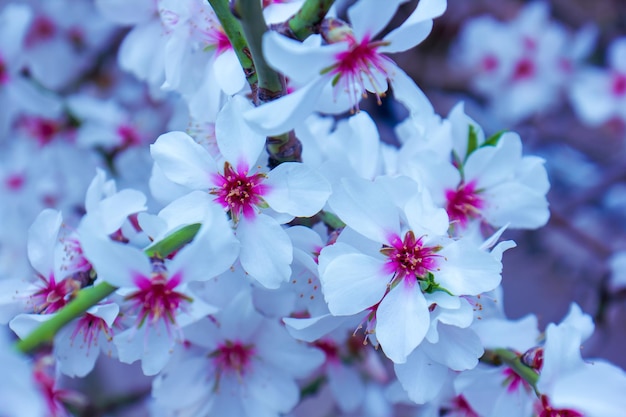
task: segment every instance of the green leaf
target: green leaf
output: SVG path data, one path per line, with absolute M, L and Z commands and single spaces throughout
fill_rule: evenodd
M 487 139 L 480 147 L 491 146 L 496 146 L 503 135 L 503 134 L 507 132 L 507 130 L 502 130 L 497 132 L 488 138 Z
M 469 155 L 475 151 L 478 147 L 478 136 L 477 131 L 474 127 L 474 126 L 470 124 L 469 126 L 468 139 L 467 150 L 465 159 L 466 161 L 469 156 Z

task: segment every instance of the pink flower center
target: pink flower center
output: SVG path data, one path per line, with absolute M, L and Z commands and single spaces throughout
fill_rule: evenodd
M 268 190 L 268 186 L 263 184 L 266 175 L 262 173 L 248 175 L 248 170 L 247 166 L 239 165 L 236 171 L 233 168 L 227 161 L 224 165 L 224 174 L 214 174 L 214 183 L 219 187 L 210 190 L 210 193 L 217 196 L 215 200 L 228 210 L 234 221 L 237 221 L 241 215 L 249 219 L 255 217 L 255 212 L 254 208 L 264 203 L 262 197 Z
M 219 345 L 217 351 L 212 355 L 216 369 L 220 374 L 226 372 L 234 372 L 239 375 L 243 375 L 248 370 L 251 360 L 255 353 L 254 347 L 250 345 L 245 345 L 238 341 L 225 341 L 224 343 Z
M 137 314 L 137 327 L 141 327 L 147 319 L 149 325 L 155 325 L 159 320 L 164 320 L 168 329 L 170 324 L 176 324 L 176 313 L 187 303 L 193 300 L 186 295 L 175 290 L 181 282 L 182 278 L 179 273 L 168 279 L 165 273 L 155 273 L 152 277 L 148 277 L 141 275 L 135 275 L 134 280 L 135 284 L 138 288 L 138 290 L 126 296 L 126 299 L 131 301 L 133 305 L 132 308 L 133 313 Z
M 541 403 L 542 409 L 538 417 L 584 417 L 583 414 L 577 411 L 569 409 L 554 409 L 549 403 L 548 397 L 544 395 L 541 399 Z
M 377 51 L 379 47 L 386 44 L 382 41 L 370 41 L 367 35 L 359 42 L 351 36 L 347 36 L 348 50 L 340 52 L 336 56 L 336 63 L 330 68 L 330 73 L 334 75 L 332 83 L 336 91 L 346 91 L 350 96 L 353 109 L 358 110 L 358 103 L 361 97 L 365 94 L 366 88 L 373 91 L 377 98 L 379 105 L 387 89 L 386 79 L 388 78 L 388 73 L 385 67 L 386 58 Z
M 141 144 L 141 139 L 139 134 L 135 128 L 129 125 L 124 124 L 117 127 L 117 133 L 121 139 L 121 147 L 135 146 Z
M 14 192 L 16 192 L 23 188 L 26 181 L 26 179 L 24 175 L 20 173 L 14 173 L 8 175 L 4 180 L 6 188 Z
M 55 23 L 52 19 L 44 15 L 36 16 L 30 28 L 25 40 L 26 45 L 30 47 L 35 45 L 38 43 L 46 41 L 54 37 L 57 31 L 57 28 Z
M 76 392 L 64 389 L 58 389 L 56 386 L 56 379 L 52 376 L 50 371 L 46 369 L 45 365 L 37 363 L 33 373 L 33 377 L 40 391 L 48 409 L 48 415 L 54 417 L 69 415 L 65 405 L 74 402 L 76 402 L 71 400 L 81 399 L 81 395 Z
M 480 417 L 471 407 L 465 398 L 461 394 L 452 400 L 452 406 L 453 410 L 464 417 Z
M 612 81 L 612 88 L 611 88 L 613 95 L 618 96 L 616 97 L 621 97 L 626 95 L 626 74 L 615 74 Z
M 513 79 L 516 81 L 524 80 L 530 78 L 534 76 L 536 70 L 534 62 L 529 58 L 521 58 L 516 64 L 513 73 Z
M 208 45 L 208 47 L 215 50 L 218 55 L 233 48 L 227 36 L 224 31 L 221 27 L 213 27 L 208 30 L 203 32 L 204 37 L 205 41 Z
M 0 86 L 3 85 L 7 84 L 9 80 L 9 74 L 7 66 L 5 62 L 1 56 L 0 57 Z
M 40 117 L 26 117 L 21 120 L 21 124 L 28 134 L 32 137 L 42 146 L 49 144 L 53 140 L 55 135 L 61 130 L 61 125 L 57 120 L 47 119 Z
M 326 359 L 329 363 L 338 363 L 340 360 L 339 352 L 339 348 L 335 342 L 331 340 L 327 339 L 322 339 L 314 342 L 314 346 L 318 348 L 324 352 Z
M 485 56 L 484 56 L 481 63 L 482 67 L 482 69 L 486 72 L 490 72 L 494 70 L 498 67 L 499 63 L 498 58 L 495 56 L 490 54 Z
M 98 337 L 101 331 L 105 334 L 108 340 L 112 339 L 111 329 L 103 319 L 88 313 L 85 313 L 79 320 L 74 331 L 70 337 L 73 344 L 76 340 L 79 335 L 82 335 L 82 342 L 81 347 L 86 346 L 88 350 L 97 343 Z
M 507 393 L 515 393 L 518 389 L 522 387 L 528 390 L 531 388 L 529 384 L 512 369 L 507 367 L 503 372 L 505 376 L 504 384 L 507 386 Z
M 71 273 L 89 271 L 91 268 L 91 264 L 84 256 L 81 245 L 77 238 L 73 237 L 68 237 L 63 239 L 64 249 L 64 255 L 62 259 L 62 269 Z
M 43 314 L 50 314 L 56 312 L 66 305 L 69 300 L 71 294 L 75 291 L 79 289 L 80 285 L 72 279 L 63 279 L 60 283 L 56 283 L 54 276 L 50 276 L 48 280 L 39 275 L 40 280 L 44 284 L 30 298 L 33 305 L 33 309 L 36 313 Z
M 388 257 L 385 268 L 388 273 L 393 273 L 396 279 L 401 279 L 408 276 L 412 278 L 419 279 L 425 277 L 428 272 L 436 270 L 437 266 L 437 260 L 440 256 L 435 253 L 441 249 L 440 247 L 428 247 L 423 245 L 423 237 L 416 239 L 413 231 L 408 231 L 402 241 L 398 235 L 391 239 L 391 246 L 385 245 L 380 252 Z
M 455 221 L 461 224 L 462 227 L 466 226 L 469 220 L 480 217 L 480 210 L 484 207 L 485 203 L 479 195 L 476 189 L 476 183 L 472 181 L 468 183 L 461 183 L 457 189 L 455 190 L 450 189 L 445 191 L 445 195 L 447 202 L 445 207 L 451 221 Z

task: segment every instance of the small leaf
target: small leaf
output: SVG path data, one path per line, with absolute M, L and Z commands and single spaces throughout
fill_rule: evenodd
M 502 131 L 497 132 L 488 138 L 481 146 L 481 147 L 490 146 L 496 146 L 503 135 L 503 134 L 507 132 L 507 130 L 500 130 Z
M 478 137 L 477 132 L 473 125 L 469 125 L 468 140 L 467 150 L 465 160 L 467 160 L 467 159 L 471 153 L 475 151 L 478 147 Z

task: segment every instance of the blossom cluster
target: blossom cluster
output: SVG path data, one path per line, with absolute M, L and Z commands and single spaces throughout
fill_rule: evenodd
M 420 0 L 408 14 L 398 13 L 407 1 L 255 1 L 189 0 L 79 1 L 61 0 L 53 2 L 5 2 L 0 12 L 0 101 L 7 110 L 0 120 L 2 229 L 0 233 L 0 364 L 8 377 L 0 379 L 0 415 L 46 417 L 86 415 L 110 394 L 107 387 L 139 375 L 135 403 L 146 416 L 393 416 L 407 408 L 414 416 L 531 417 L 622 416 L 626 373 L 608 361 L 583 359 L 580 348 L 594 331 L 593 320 L 574 303 L 564 320 L 541 331 L 534 315 L 508 320 L 502 304 L 502 258 L 516 243 L 502 238 L 508 229 L 536 229 L 546 224 L 550 215 L 546 196 L 550 186 L 542 157 L 523 154 L 522 138 L 513 131 L 485 132 L 459 102 L 446 116 L 438 114 L 426 95 L 389 55 L 411 49 L 429 36 L 434 23 L 447 9 L 447 0 Z M 395 127 L 398 147 L 383 141 L 374 117 L 360 107 L 363 100 L 393 100 L 406 109 L 407 117 Z M 497 64 L 488 84 L 497 99 L 533 106 L 518 94 L 530 94 L 530 87 L 508 88 Z M 90 376 L 105 394 L 99 398 L 69 382 Z M 556 59 L 567 68 L 585 53 L 568 49 Z M 560 30 L 542 32 L 560 46 Z M 546 39 L 535 39 L 535 48 L 554 48 Z M 402 17 L 400 25 L 387 30 L 394 16 Z M 25 234 L 22 222 L 30 215 L 33 220 Z M 476 33 L 474 41 L 497 38 Z
M 612 122 L 625 123 L 626 116 L 626 38 L 615 38 L 606 50 L 606 68 L 591 66 L 585 61 L 592 53 L 598 37 L 597 28 L 589 24 L 573 33 L 560 23 L 551 20 L 548 3 L 536 1 L 525 5 L 513 20 L 505 23 L 487 15 L 470 20 L 463 27 L 450 59 L 451 64 L 457 69 L 468 73 L 473 89 L 488 100 L 490 113 L 504 123 L 516 123 L 555 107 L 567 97 L 579 118 L 585 125 L 596 126 Z

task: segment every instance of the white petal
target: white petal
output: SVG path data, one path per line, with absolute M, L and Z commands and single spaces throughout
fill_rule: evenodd
M 181 272 L 184 282 L 197 281 L 206 281 L 224 272 L 234 264 L 239 250 L 239 243 L 223 213 L 218 207 L 214 207 L 212 211 L 205 218 L 200 229 L 192 242 L 177 253 L 169 267 L 171 275 Z
M 218 84 L 226 95 L 233 95 L 242 90 L 246 83 L 245 75 L 234 51 L 229 48 L 217 56 L 214 63 L 215 70 L 214 74 Z
M 140 79 L 148 81 L 151 85 L 160 86 L 164 80 L 164 55 L 165 48 L 161 45 L 163 29 L 160 20 L 155 19 L 147 23 L 136 26 L 125 37 L 118 53 L 118 61 L 121 68 L 134 74 Z
M 224 218 L 225 214 L 222 209 L 213 202 L 213 196 L 203 191 L 197 190 L 187 194 L 173 201 L 161 210 L 158 214 L 158 219 L 163 220 L 166 226 L 161 232 L 164 233 L 169 233 L 184 226 L 196 223 L 202 223 L 207 216 L 212 217 L 211 213 L 217 209 Z M 156 242 L 164 237 L 164 236 L 162 235 L 152 235 Z
M 335 190 L 329 199 L 329 204 L 333 210 L 340 218 L 344 222 L 359 233 L 375 241 L 382 243 L 388 243 L 391 236 L 398 236 L 400 231 L 398 211 L 381 185 L 362 179 L 352 179 L 344 178 L 341 182 L 341 187 Z
M 290 411 L 297 403 L 299 398 L 299 390 L 297 385 L 294 380 L 279 370 L 264 364 L 258 363 L 247 378 L 246 385 L 250 391 L 250 395 L 254 401 L 263 405 L 273 411 L 283 413 Z M 259 410 L 255 406 L 252 414 L 248 415 L 257 415 Z M 266 415 L 271 416 L 275 415 L 274 412 Z M 244 401 L 245 406 L 248 401 Z
M 165 46 L 165 55 L 168 59 L 165 59 L 165 80 L 161 88 L 170 91 L 181 91 L 184 87 L 184 83 L 183 79 L 186 75 L 185 60 L 185 55 L 188 53 L 189 35 L 183 31 L 179 31 L 175 30 L 167 39 Z
M 159 321 L 157 325 L 153 326 L 146 324 L 140 329 L 131 328 L 119 334 L 114 337 L 114 342 L 118 350 L 119 360 L 124 363 L 132 363 L 138 360 L 142 361 L 142 369 L 145 375 L 150 376 L 155 375 L 160 372 L 170 359 L 175 342 L 170 335 L 163 322 Z
M 5 3 L 0 14 L 0 22 L 2 26 L 0 29 L 0 50 L 2 54 L 3 63 L 10 67 L 19 61 L 21 49 L 23 46 L 23 41 L 33 17 L 33 10 L 27 4 Z
M 341 363 L 331 363 L 327 368 L 328 381 L 330 388 L 334 395 L 340 409 L 345 413 L 355 411 L 360 404 L 365 400 L 365 388 L 363 380 L 354 367 L 348 367 Z
M 422 352 L 418 349 L 413 354 L 409 356 L 406 363 L 402 364 L 394 364 L 394 369 L 399 380 L 403 387 L 407 392 L 411 400 L 419 404 L 423 404 L 434 399 L 441 390 L 444 384 L 450 376 L 448 368 L 430 359 Z
M 463 329 L 453 326 L 441 325 L 438 330 L 440 335 L 440 339 L 438 343 L 434 344 L 426 343 L 423 346 L 424 352 L 432 359 L 456 371 L 462 371 L 472 369 L 478 364 L 478 359 L 484 352 L 481 342 L 477 335 L 470 329 Z
M 575 372 L 560 377 L 549 392 L 551 404 L 556 408 L 571 408 L 581 412 L 585 415 L 603 417 L 622 417 L 626 406 L 626 397 L 623 393 L 626 388 L 626 373 L 612 364 L 597 360 L 590 364 L 586 364 Z
M 267 31 L 263 37 L 263 51 L 269 65 L 279 71 L 291 80 L 297 84 L 303 84 L 311 81 L 314 77 L 319 76 L 322 70 L 331 66 L 335 60 L 335 55 L 345 48 L 340 44 L 322 46 L 319 43 L 321 37 L 315 36 L 308 37 L 304 42 L 300 42 L 279 34 L 275 31 Z
M 36 329 L 42 324 L 54 317 L 54 314 L 47 314 L 43 315 L 39 314 L 19 314 L 9 322 L 9 328 L 21 339 L 23 339 Z
M 430 317 L 426 300 L 417 283 L 404 280 L 384 297 L 376 311 L 376 336 L 386 356 L 396 363 L 404 363 L 409 355 L 423 340 L 430 325 Z
M 348 16 L 354 31 L 355 36 L 359 41 L 368 35 L 372 40 L 390 21 L 395 14 L 399 5 L 408 0 L 386 0 L 383 8 L 381 7 L 380 0 L 361 0 L 348 9 Z
M 280 225 L 273 219 L 263 214 L 259 214 L 250 220 L 243 218 L 237 228 L 237 235 L 241 243 L 240 261 L 245 271 L 267 288 L 275 289 L 288 279 L 291 272 L 292 253 L 293 249 L 290 239 Z
M 482 343 L 485 348 L 506 348 L 513 349 L 520 352 L 524 352 L 537 344 L 539 336 L 537 317 L 534 315 L 528 315 L 515 321 L 497 318 L 485 320 L 477 321 L 472 327 L 481 339 Z
M 299 217 L 308 217 L 312 216 L 321 210 L 331 193 L 331 187 L 324 177 L 304 164 L 292 162 L 294 163 L 282 163 L 268 173 L 268 178 L 264 183 L 271 187 L 263 197 L 273 210 Z
M 434 115 L 434 108 L 424 93 L 408 75 L 396 65 L 387 64 L 387 70 L 392 88 L 393 88 L 394 98 L 403 104 L 412 114 L 423 115 Z
M 152 395 L 158 404 L 167 407 L 175 408 L 193 406 L 196 402 L 204 400 L 208 398 L 208 387 L 212 387 L 215 382 L 212 377 L 210 361 L 206 357 L 194 356 L 176 362 L 176 366 L 167 367 L 157 378 L 152 389 Z
M 346 321 L 346 317 L 336 317 L 330 314 L 327 314 L 315 317 L 300 319 L 287 317 L 283 318 L 283 322 L 286 324 L 286 328 L 290 335 L 296 339 L 308 342 L 312 342 L 329 333 L 340 326 Z
M 227 102 L 218 114 L 215 126 L 215 132 L 217 143 L 221 153 L 225 159 L 237 168 L 240 164 L 244 164 L 247 169 L 253 168 L 265 146 L 265 137 L 252 130 L 243 119 L 241 115 L 254 109 L 252 105 L 245 99 L 239 96 L 234 96 Z
M 107 235 L 112 233 L 120 228 L 129 215 L 147 210 L 146 203 L 146 197 L 142 192 L 131 189 L 125 189 L 115 194 L 100 201 L 90 215 L 98 213 L 99 218 L 102 222 L 102 232 Z
M 384 40 L 392 43 L 388 46 L 381 48 L 382 51 L 391 53 L 404 51 L 413 47 L 420 43 L 427 37 L 431 30 L 433 25 L 432 19 L 440 16 L 445 12 L 447 5 L 447 0 L 420 0 L 414 12 L 407 18 L 403 24 L 384 37 Z
M 153 158 L 167 178 L 176 183 L 187 187 L 191 189 L 196 189 L 205 190 L 211 187 L 212 183 L 210 175 L 217 171 L 215 162 L 205 149 L 184 132 L 169 132 L 160 136 L 155 143 L 150 146 L 150 151 Z
M 54 273 L 54 249 L 57 242 L 57 237 L 62 221 L 62 217 L 60 212 L 52 209 L 44 209 L 37 217 L 28 232 L 28 242 L 27 247 L 29 260 L 34 269 L 42 275 L 45 279 L 49 279 Z
M 523 228 L 534 229 L 542 226 L 546 224 L 550 215 L 548 204 L 545 194 L 537 192 L 537 191 L 517 182 L 512 181 L 499 184 L 484 192 L 484 196 L 487 204 L 483 211 L 483 215 L 486 221 L 495 226 L 503 226 L 508 224 L 510 228 Z
M 116 242 L 93 235 L 88 229 L 83 227 L 84 220 L 79 230 L 81 245 L 85 256 L 93 266 L 98 274 L 98 278 L 118 287 L 135 287 L 134 278 L 137 276 L 149 277 L 152 270 L 148 257 L 140 250 L 134 247 Z
M 437 236 L 445 236 L 450 225 L 449 218 L 445 209 L 435 206 L 429 194 L 425 192 L 414 195 L 404 208 L 411 230 L 418 236 L 426 235 Z
M 323 89 L 323 85 L 329 81 L 327 77 L 321 77 L 316 80 L 306 85 L 292 93 L 278 99 L 262 105 L 246 112 L 244 117 L 254 129 L 266 135 L 271 136 L 278 135 L 289 131 L 304 121 L 312 112 Z
M 467 242 L 461 241 L 455 241 L 442 249 L 438 254 L 446 260 L 439 265 L 440 270 L 435 273 L 435 281 L 454 295 L 475 295 L 492 290 L 500 284 L 501 276 L 502 264 L 487 252 L 482 251 Z
M 258 356 L 263 358 L 266 363 L 296 378 L 304 378 L 324 363 L 325 356 L 319 349 L 313 348 L 303 343 L 298 342 L 292 339 L 282 326 L 275 322 L 266 322 L 256 336 L 256 343 Z
M 464 166 L 464 171 L 466 182 L 477 181 L 477 189 L 488 188 L 505 180 L 510 179 L 518 165 L 520 164 L 522 156 L 522 144 L 519 135 L 513 132 L 506 132 L 501 137 L 496 147 L 488 146 L 477 149 L 469 156 Z
M 155 2 L 151 0 L 137 0 L 130 2 L 126 0 L 95 0 L 95 4 L 99 12 L 108 19 L 114 22 L 125 25 L 132 25 L 152 19 L 157 12 Z
M 384 261 L 358 253 L 336 256 L 329 262 L 320 277 L 325 298 L 330 312 L 334 315 L 351 315 L 356 314 L 378 303 L 384 295 L 391 277 L 383 271 Z
M 614 69 L 621 73 L 626 73 L 626 38 L 621 37 L 613 41 L 608 49 L 608 61 L 612 69 Z

